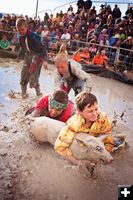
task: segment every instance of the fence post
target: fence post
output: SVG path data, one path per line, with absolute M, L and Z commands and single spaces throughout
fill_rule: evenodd
M 116 53 L 115 59 L 115 63 L 117 63 L 119 59 L 120 49 L 121 48 L 117 48 Z
M 36 5 L 36 12 L 35 16 L 37 19 L 38 9 L 38 0 L 37 0 Z

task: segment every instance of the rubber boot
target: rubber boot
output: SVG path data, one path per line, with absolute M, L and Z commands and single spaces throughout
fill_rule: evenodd
M 40 90 L 40 86 L 36 86 L 35 89 L 37 97 L 38 96 L 42 95 L 42 92 Z
M 27 92 L 26 94 L 27 86 L 21 86 L 22 96 L 23 99 L 27 98 L 28 96 Z

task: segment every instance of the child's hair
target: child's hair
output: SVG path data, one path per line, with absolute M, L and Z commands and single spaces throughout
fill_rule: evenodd
M 82 92 L 81 92 L 75 97 L 75 101 L 77 108 L 81 111 L 83 111 L 85 107 L 85 106 L 89 105 L 90 108 L 93 104 L 94 106 L 94 103 L 97 103 L 97 99 L 96 96 L 88 92 L 84 91 Z
M 58 53 L 55 58 L 55 62 L 59 62 L 68 63 L 68 58 L 67 54 L 59 53 Z
M 53 99 L 60 103 L 66 104 L 67 102 L 68 104 L 68 95 L 65 91 L 61 90 L 56 90 L 58 91 L 54 91 L 50 96 L 52 100 Z
M 23 26 L 26 26 L 27 28 L 27 23 L 25 19 L 23 18 L 18 18 L 16 21 L 16 27 L 17 29 Z

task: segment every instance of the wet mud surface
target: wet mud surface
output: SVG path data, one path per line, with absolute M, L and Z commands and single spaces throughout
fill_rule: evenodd
M 107 113 L 116 125 L 115 130 L 119 133 L 125 133 L 127 136 L 126 140 L 129 146 L 120 152 L 117 152 L 113 155 L 114 161 L 108 165 L 99 167 L 98 179 L 85 179 L 82 174 L 79 173 L 76 168 L 58 156 L 54 151 L 52 146 L 48 144 L 36 144 L 30 136 L 30 129 L 29 122 L 25 119 L 24 114 L 27 109 L 35 105 L 39 98 L 35 96 L 35 91 L 32 89 L 28 89 L 29 96 L 28 99 L 22 100 L 21 98 L 19 81 L 22 62 L 17 63 L 10 59 L 0 59 L 0 78 L 1 76 L 0 93 L 0 200 L 51 200 L 83 200 L 102 200 L 104 199 L 113 200 L 117 199 L 118 193 L 118 185 L 128 185 L 133 184 L 133 175 L 132 171 L 133 165 L 133 136 L 132 132 L 133 128 L 133 87 L 114 80 L 91 75 L 94 83 L 93 92 L 98 98 L 101 109 Z M 51 93 L 54 80 L 54 66 L 49 66 L 49 70 L 42 69 L 40 80 L 42 91 L 44 95 Z M 70 99 L 73 100 L 74 96 L 72 91 L 70 94 Z

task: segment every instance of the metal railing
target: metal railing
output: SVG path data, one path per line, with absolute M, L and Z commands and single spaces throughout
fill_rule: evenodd
M 95 6 L 95 4 L 102 4 L 106 5 L 111 4 L 120 4 L 121 6 L 121 4 L 125 5 L 126 3 L 127 7 L 131 5 L 133 5 L 133 2 L 127 0 L 126 2 L 122 1 L 124 2 L 118 0 L 117 2 L 112 0 L 113 1 L 109 0 L 102 0 L 104 1 L 100 0 L 102 1 L 98 0 L 100 1 L 96 0 L 92 0 L 93 5 Z M 62 8 L 68 5 L 75 4 L 78 2 L 76 1 L 71 1 L 71 2 L 64 4 L 62 4 L 54 8 L 53 11 L 51 9 L 53 16 L 55 13 L 55 12 L 58 8 Z M 40 13 L 44 13 L 41 11 L 38 12 L 38 5 L 39 1 L 37 0 L 36 7 L 36 14 L 35 12 L 36 16 Z
M 69 52 L 72 54 L 79 49 L 82 48 L 88 47 L 88 48 L 90 52 L 90 62 L 96 54 L 98 50 L 103 50 L 103 48 L 106 52 L 106 54 L 109 59 L 109 64 L 115 68 L 120 68 L 120 70 L 132 70 L 133 68 L 133 50 L 130 49 L 120 48 L 114 46 L 110 46 L 93 43 L 87 42 L 88 41 L 72 40 L 67 41 L 59 39 L 58 39 L 51 37 L 46 37 L 45 39 L 44 37 L 45 44 L 44 42 L 44 47 L 47 47 L 48 51 L 54 51 L 55 54 L 59 52 L 59 47 L 60 49 L 61 44 L 65 42 L 66 44 L 68 43 L 67 47 Z M 17 32 L 9 31 L 0 31 L 0 35 L 4 34 L 2 33 L 7 33 L 9 34 L 8 37 L 11 42 L 12 38 L 12 37 L 14 33 L 18 33 Z M 95 52 L 91 52 L 91 47 L 95 47 L 96 49 L 96 51 Z M 18 41 L 17 39 L 17 43 L 18 45 Z

